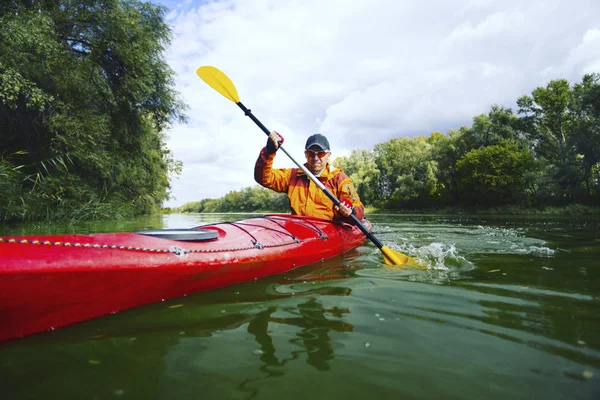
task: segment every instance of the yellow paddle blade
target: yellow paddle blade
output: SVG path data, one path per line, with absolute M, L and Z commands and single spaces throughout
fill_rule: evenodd
M 393 250 L 386 246 L 382 246 L 381 249 L 384 259 L 385 263 L 389 265 L 412 267 L 422 267 L 416 260 L 401 253 Z
M 230 79 L 221 71 L 215 67 L 211 66 L 201 66 L 196 71 L 197 75 L 210 86 L 225 97 L 235 103 L 239 103 L 240 101 L 236 88 Z

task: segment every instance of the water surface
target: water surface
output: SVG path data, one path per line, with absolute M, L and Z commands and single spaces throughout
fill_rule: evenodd
M 384 244 L 417 258 L 429 267 L 425 271 L 386 268 L 378 249 L 370 243 L 339 257 L 283 274 L 218 290 L 152 304 L 37 335 L 0 343 L 0 398 L 15 399 L 304 399 L 308 398 L 377 399 L 421 398 L 426 399 L 600 399 L 600 222 L 569 218 L 461 217 L 408 215 L 371 215 L 375 234 Z M 153 216 L 131 221 L 59 226 L 30 225 L 0 228 L 3 235 L 78 232 L 129 231 L 160 228 L 186 228 L 211 222 L 243 218 L 248 215 L 210 214 Z

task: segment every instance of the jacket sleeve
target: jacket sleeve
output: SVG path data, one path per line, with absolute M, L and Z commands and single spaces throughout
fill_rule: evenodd
M 360 199 L 358 194 L 355 188 L 352 180 L 347 175 L 343 174 L 343 178 L 338 186 L 338 192 L 339 200 L 341 201 L 345 200 L 351 203 L 354 208 L 354 214 L 360 222 L 360 220 L 364 219 L 364 206 Z
M 272 167 L 274 158 L 276 153 L 269 154 L 265 146 L 261 151 L 255 165 L 254 174 L 255 181 L 264 187 L 271 189 L 278 192 L 287 192 L 291 177 L 291 169 L 273 169 Z

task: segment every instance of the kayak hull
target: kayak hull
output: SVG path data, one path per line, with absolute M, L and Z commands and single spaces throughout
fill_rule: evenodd
M 272 214 L 267 216 L 228 223 L 206 225 L 197 228 L 216 231 L 218 239 L 202 242 L 186 242 L 130 233 L 13 237 L 0 239 L 0 341 L 19 337 L 52 329 L 146 304 L 231 285 L 281 273 L 339 255 L 363 244 L 367 238 L 356 227 L 308 217 Z

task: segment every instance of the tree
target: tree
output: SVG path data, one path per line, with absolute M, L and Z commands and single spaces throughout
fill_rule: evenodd
M 204 199 L 198 202 L 193 202 L 187 203 L 177 209 L 182 212 L 253 212 L 258 211 L 281 212 L 289 212 L 290 208 L 288 198 L 286 193 L 279 193 L 258 185 L 251 187 L 246 187 L 239 191 L 231 191 L 221 198 L 215 199 Z
M 432 158 L 437 164 L 438 168 L 437 177 L 438 181 L 439 203 L 447 205 L 452 204 L 459 199 L 455 194 L 456 182 L 456 162 L 468 151 L 466 142 L 463 138 L 464 135 L 470 134 L 470 128 L 464 126 L 457 130 L 451 129 L 447 135 L 437 132 L 432 133 L 427 140 L 432 147 Z
M 517 128 L 519 119 L 511 110 L 497 105 L 493 105 L 489 113 L 480 115 L 473 118 L 473 124 L 471 128 L 466 131 L 462 137 L 466 151 L 497 144 L 504 140 L 517 140 L 518 136 Z
M 521 125 L 533 146 L 534 153 L 539 160 L 550 168 L 545 168 L 552 176 L 552 181 L 556 182 L 557 188 L 555 195 L 558 201 L 569 201 L 575 198 L 574 194 L 582 180 L 577 160 L 577 154 L 573 140 L 573 130 L 577 123 L 577 116 L 575 110 L 574 96 L 569 84 L 566 80 L 553 80 L 545 88 L 539 87 L 532 92 L 532 96 L 524 96 L 518 99 L 519 113 L 523 115 Z
M 386 184 L 383 200 L 390 200 L 389 206 L 409 205 L 416 207 L 428 205 L 429 199 L 436 196 L 439 190 L 437 177 L 438 169 L 437 163 L 432 157 L 432 146 L 424 136 L 415 138 L 394 138 L 389 141 L 375 146 L 376 164 L 381 173 L 381 180 Z
M 578 155 L 577 159 L 581 168 L 583 177 L 584 184 L 587 190 L 588 199 L 592 201 L 600 195 L 600 176 L 598 175 L 600 171 L 600 74 L 590 74 L 583 77 L 582 82 L 575 85 L 573 89 L 575 99 L 577 119 L 572 133 L 574 146 Z
M 134 0 L 88 0 L 42 1 L 5 1 L 0 8 L 0 148 L 8 154 L 14 154 L 10 162 L 22 167 L 23 177 L 18 195 L 25 200 L 25 211 L 33 217 L 48 213 L 56 215 L 66 209 L 76 210 L 94 204 L 113 204 L 143 213 L 154 210 L 169 196 L 169 177 L 178 173 L 181 166 L 166 147 L 164 133 L 173 121 L 182 121 L 184 107 L 173 88 L 172 72 L 164 60 L 163 52 L 170 39 L 170 29 L 163 19 L 165 8 Z
M 526 176 L 535 166 L 533 155 L 530 151 L 519 146 L 514 142 L 507 141 L 496 145 L 476 149 L 469 152 L 457 162 L 458 189 L 460 193 L 460 197 L 467 205 L 488 206 L 511 204 L 524 199 L 527 186 Z

